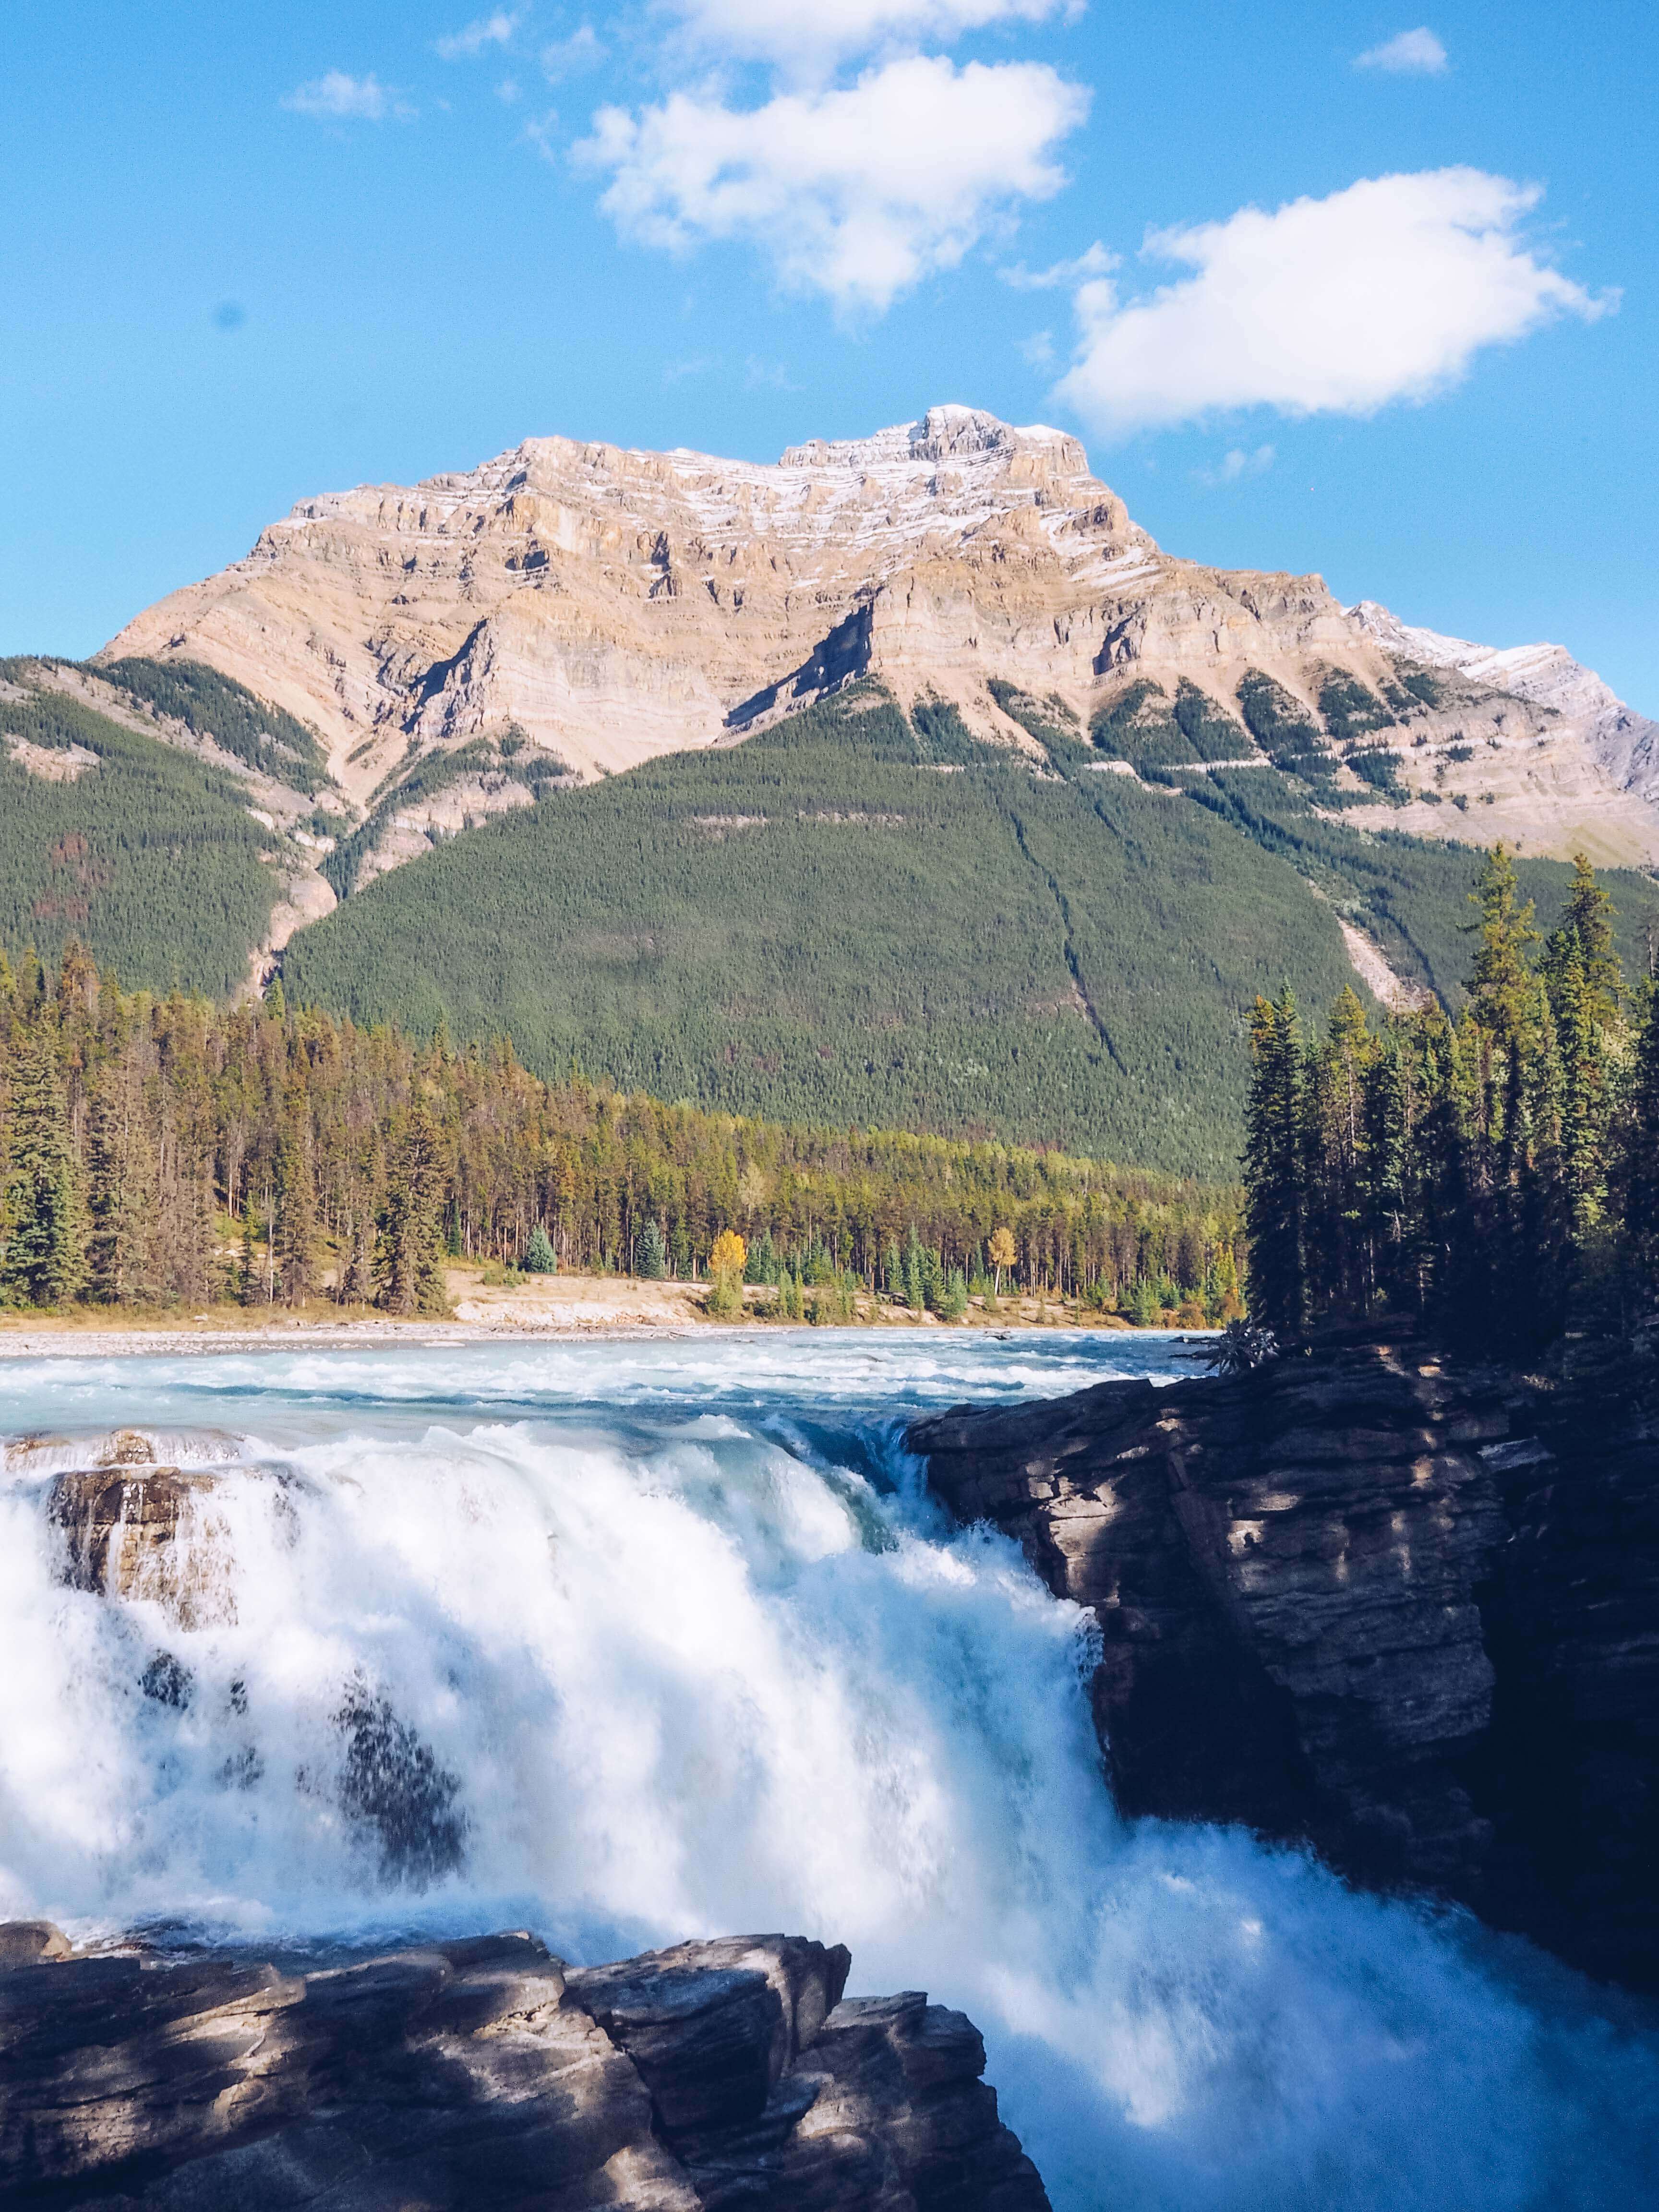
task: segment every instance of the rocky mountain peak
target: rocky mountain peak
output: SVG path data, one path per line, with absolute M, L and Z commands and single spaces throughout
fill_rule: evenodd
M 1443 670 L 1447 715 L 1410 703 L 1401 757 L 1444 780 L 1472 744 L 1516 753 L 1510 811 L 1481 826 L 1547 850 L 1583 819 L 1598 859 L 1659 855 L 1659 816 L 1626 794 L 1659 795 L 1659 735 L 1556 647 L 1500 653 L 1402 625 L 1370 601 L 1345 611 L 1318 577 L 1216 568 L 1162 552 L 1066 434 L 951 402 L 858 440 L 809 440 L 769 465 L 678 448 L 660 453 L 553 435 L 532 438 L 470 471 L 309 497 L 264 531 L 248 557 L 139 615 L 104 653 L 202 660 L 313 725 L 347 797 L 386 811 L 424 759 L 448 749 L 529 745 L 538 774 L 469 775 L 438 804 L 424 769 L 421 806 L 383 840 L 386 865 L 495 807 L 526 804 L 540 775 L 612 773 L 665 752 L 727 743 L 862 676 L 877 679 L 906 708 L 922 697 L 949 703 L 979 736 L 1039 751 L 1029 720 L 1004 712 L 1009 689 L 1050 703 L 1079 729 L 1136 684 L 1169 707 L 1184 685 L 1234 724 L 1248 755 L 1239 686 L 1267 679 L 1285 712 L 1320 732 L 1333 684 L 1378 728 L 1405 726 L 1382 709 L 1401 665 Z M 1432 836 L 1459 829 L 1438 801 L 1461 796 L 1455 779 L 1399 823 Z M 1422 749 L 1441 737 L 1451 763 Z

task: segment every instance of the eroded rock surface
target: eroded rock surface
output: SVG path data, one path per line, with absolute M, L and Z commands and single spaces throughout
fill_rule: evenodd
M 216 1478 L 210 1473 L 145 1463 L 154 1453 L 149 1440 L 137 1431 L 117 1433 L 100 1467 L 60 1471 L 52 1479 L 48 1517 L 63 1533 L 65 1547 L 64 1579 L 73 1588 L 103 1595 L 153 1599 L 175 1624 L 187 1629 L 234 1618 L 234 1602 L 224 1578 L 216 1571 L 215 1540 L 218 1531 L 210 1504 Z
M 1017 1536 L 1050 1588 L 1091 1609 L 1103 1640 L 1091 1692 L 1115 1792 L 1125 1812 L 1244 1822 L 1272 1836 L 1310 1839 L 1337 1868 L 1373 1884 L 1419 1884 L 1470 1904 L 1498 1925 L 1526 1930 L 1591 1971 L 1648 1987 L 1659 1979 L 1659 1393 L 1650 1363 L 1549 1389 L 1498 1376 L 1460 1374 L 1410 1342 L 1337 1344 L 1238 1380 L 1109 1383 L 1063 1400 L 998 1412 L 955 1411 L 909 1431 L 935 1490 L 963 1520 L 988 1519 Z
M 1195 684 L 1235 733 L 1238 755 L 1261 758 L 1240 717 L 1240 679 L 1265 675 L 1316 729 L 1334 678 L 1371 702 L 1364 723 L 1415 797 L 1409 824 L 1425 836 L 1454 835 L 1461 817 L 1436 800 L 1492 793 L 1488 835 L 1526 835 L 1528 851 L 1587 847 L 1603 861 L 1659 854 L 1658 732 L 1553 647 L 1496 654 L 1406 628 L 1370 603 L 1345 610 L 1318 576 L 1221 568 L 1163 552 L 1064 432 L 947 404 L 862 439 L 804 443 L 769 466 L 680 450 L 659 454 L 549 436 L 416 487 L 368 486 L 305 500 L 225 572 L 173 593 L 134 618 L 104 653 L 205 661 L 315 726 L 340 789 L 390 810 L 362 878 L 428 848 L 433 836 L 530 797 L 517 773 L 447 785 L 438 812 L 430 793 L 386 799 L 388 780 L 430 752 L 507 736 L 584 778 L 668 752 L 728 742 L 863 675 L 876 678 L 907 708 L 921 697 L 951 702 L 975 732 L 1040 752 L 992 683 L 1018 686 L 1042 714 L 1081 720 L 1134 684 Z M 1414 702 L 1398 694 L 1397 677 L 1428 659 L 1437 678 Z
M 64 1957 L 63 1938 L 42 1923 L 0 1926 L 0 2196 L 9 2202 L 102 2204 L 111 2212 L 306 2207 L 315 2212 L 439 2212 L 439 2208 L 641 2207 L 658 2212 L 741 2206 L 757 2212 L 1045 2212 L 1046 2193 L 981 2079 L 984 2049 L 970 2021 L 921 1996 L 843 2002 L 848 1952 L 777 1936 L 682 1946 L 607 1967 L 571 1971 L 523 1932 L 434 1945 L 331 1972 L 303 1973 L 219 1954 L 163 1964 L 130 1955 Z

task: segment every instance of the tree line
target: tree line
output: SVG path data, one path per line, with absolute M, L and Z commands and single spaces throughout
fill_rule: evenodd
M 447 1260 L 705 1278 L 722 1231 L 744 1237 L 749 1279 L 802 1285 L 858 1282 L 944 1311 L 969 1280 L 1095 1301 L 1151 1319 L 1184 1307 L 1188 1321 L 1238 1310 L 1239 1194 L 1054 1152 L 892 1132 L 790 1127 L 670 1104 L 578 1075 L 548 1085 L 522 1068 L 507 1041 L 454 1048 L 441 1029 L 430 1042 L 285 1003 L 279 986 L 265 1001 L 226 1008 L 199 996 L 125 992 L 74 945 L 51 972 L 34 954 L 0 961 L 0 1300 L 27 1306 L 303 1303 L 321 1295 L 404 1314 L 441 1310 Z
M 1515 1356 L 1553 1342 L 1571 1326 L 1627 1326 L 1659 1294 L 1659 994 L 1650 975 L 1630 985 L 1615 948 L 1612 900 L 1582 854 L 1558 927 L 1545 939 L 1521 890 L 1512 854 L 1500 843 L 1486 859 L 1476 884 L 1466 1011 L 1454 1022 L 1437 1004 L 1371 1025 L 1351 990 L 1338 995 L 1321 1035 L 1304 1032 L 1292 993 L 1256 1001 L 1251 1027 L 1253 1069 L 1243 1161 L 1253 1317 L 1291 1340 L 1322 1322 L 1410 1311 L 1471 1350 Z

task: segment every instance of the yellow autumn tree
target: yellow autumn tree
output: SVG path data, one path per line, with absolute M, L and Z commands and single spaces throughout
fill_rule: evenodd
M 744 1237 L 728 1227 L 718 1235 L 710 1251 L 709 1267 L 713 1283 L 706 1310 L 712 1316 L 727 1319 L 740 1317 L 743 1310 L 742 1283 L 748 1252 Z
M 747 1250 L 745 1241 L 741 1235 L 727 1227 L 715 1238 L 710 1255 L 710 1271 L 716 1277 L 730 1273 L 741 1274 L 746 1266 Z
M 1003 1271 L 1012 1267 L 1016 1264 L 1017 1252 L 1012 1233 L 1006 1224 L 994 1231 L 988 1242 L 988 1255 L 995 1273 L 996 1290 L 1000 1294 Z

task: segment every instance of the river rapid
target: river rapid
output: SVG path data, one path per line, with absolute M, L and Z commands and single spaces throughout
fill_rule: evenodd
M 853 1994 L 925 1988 L 981 2025 L 1002 2105 L 1063 2212 L 1463 2212 L 1659 2206 L 1659 2039 L 1652 2017 L 1462 1917 L 1356 1894 L 1299 1853 L 1267 1850 L 1241 1832 L 1118 1819 L 1103 1781 L 1084 1688 L 1092 1659 L 1086 1618 L 1049 1595 L 1006 1539 L 951 1528 L 926 1498 L 898 1437 L 917 1412 L 1072 1390 L 1114 1374 L 1185 1373 L 1180 1344 L 1139 1335 L 825 1330 L 701 1334 L 694 1339 L 8 1361 L 0 1365 L 0 1431 L 52 1442 L 13 1453 L 0 1487 L 0 1915 L 52 1917 L 83 1939 L 132 1929 L 327 1956 L 420 1935 L 530 1927 L 566 1958 L 591 1962 L 693 1936 L 778 1929 L 850 1946 Z M 88 1464 L 88 1439 L 131 1426 L 154 1437 L 157 1460 L 214 1474 L 191 1498 L 173 1583 L 116 1597 L 64 1587 L 65 1536 L 47 1513 L 53 1472 Z

